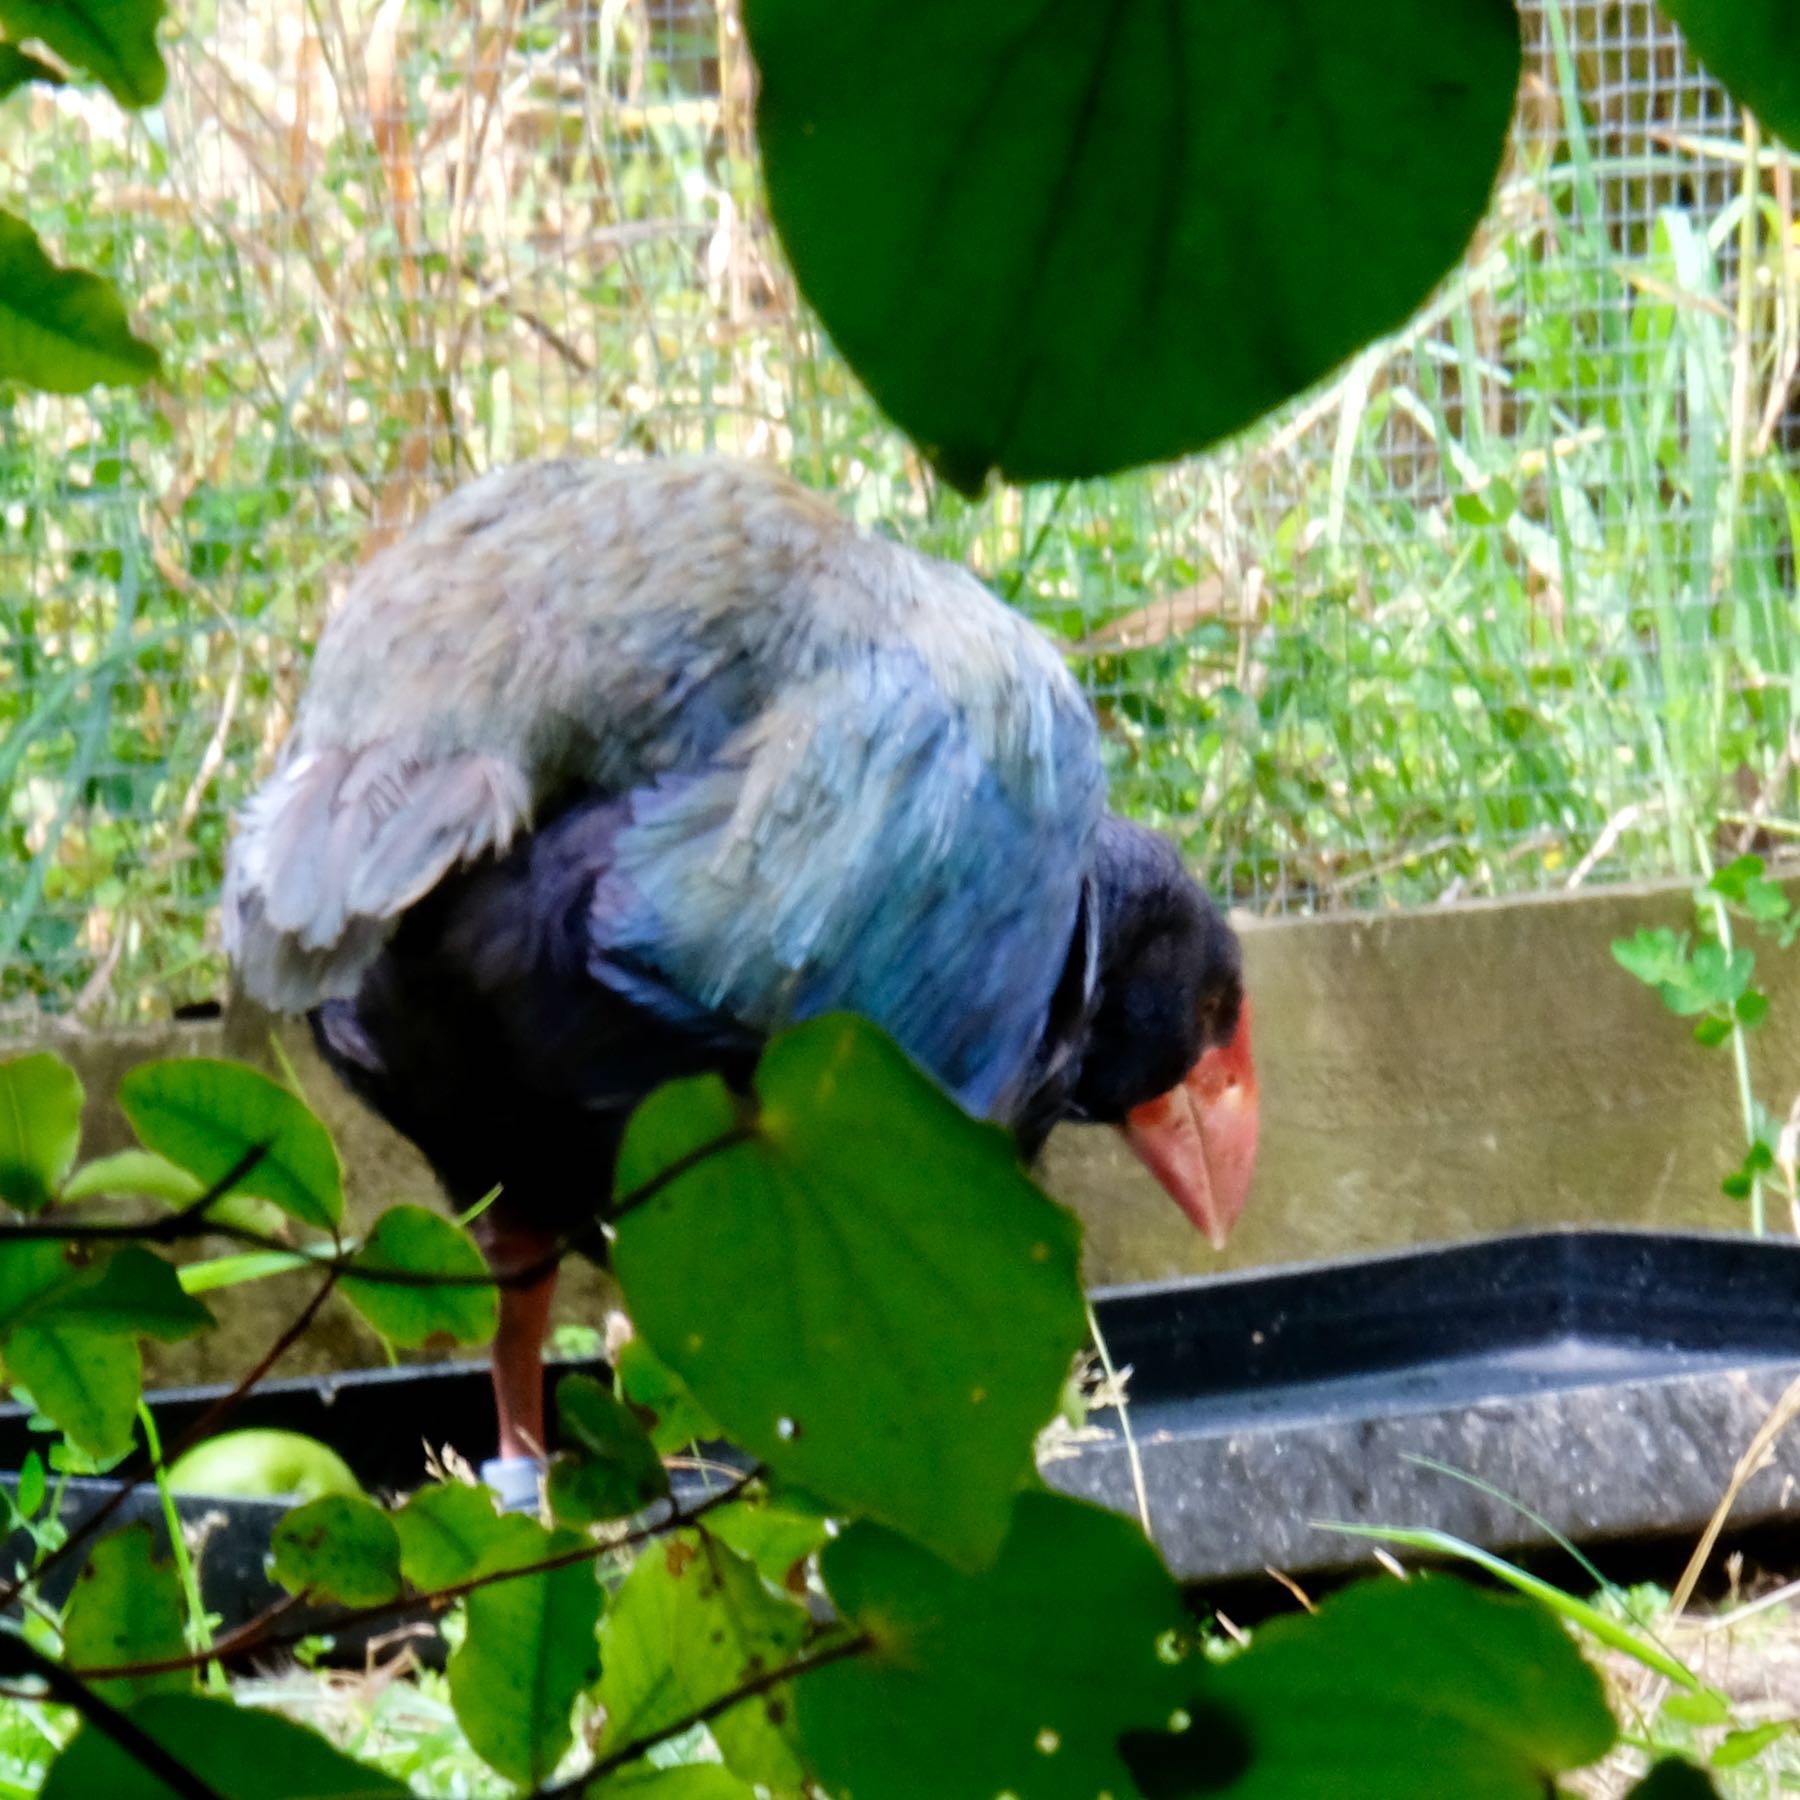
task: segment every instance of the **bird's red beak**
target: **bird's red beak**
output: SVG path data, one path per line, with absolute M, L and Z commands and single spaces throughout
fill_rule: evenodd
M 1250 1043 L 1250 1004 L 1243 1002 L 1236 1031 L 1228 1044 L 1204 1051 L 1179 1086 L 1131 1111 L 1122 1129 L 1132 1149 L 1215 1249 L 1222 1249 L 1249 1196 L 1258 1138 L 1258 1093 Z

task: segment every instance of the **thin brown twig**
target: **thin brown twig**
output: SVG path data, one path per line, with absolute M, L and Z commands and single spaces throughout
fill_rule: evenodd
M 199 1419 L 178 1437 L 170 1452 L 176 1458 L 189 1446 L 210 1434 L 220 1420 L 236 1408 L 305 1333 L 336 1286 L 341 1271 L 330 1271 L 304 1307 L 231 1391 L 213 1403 Z
M 41 1562 L 0 1589 L 0 1613 L 9 1610 L 24 1590 L 65 1559 L 116 1514 L 132 1490 L 154 1471 L 154 1462 L 146 1448 L 133 1458 L 115 1491 L 54 1550 Z M 209 1188 L 170 1219 L 198 1218 L 258 1165 L 267 1152 L 266 1145 L 253 1145 Z M 323 1294 L 301 1316 L 308 1321 L 315 1314 Z M 194 1432 L 184 1434 L 177 1449 L 194 1440 Z M 266 1368 L 270 1358 L 258 1367 Z
M 325 1621 L 309 1623 L 305 1628 L 276 1631 L 270 1628 L 300 1603 L 301 1596 L 288 1595 L 213 1644 L 212 1649 L 148 1662 L 83 1667 L 69 1672 L 84 1680 L 147 1676 L 188 1671 L 205 1663 L 286 1647 L 322 1633 L 334 1633 L 419 1609 L 436 1612 L 481 1589 L 595 1560 L 698 1523 L 710 1512 L 738 1498 L 766 1472 L 756 1464 L 731 1484 L 683 1511 L 610 1540 L 596 1540 L 538 1561 L 486 1572 L 443 1587 L 337 1612 Z
M 864 1631 L 776 1667 L 659 1728 L 630 1740 L 594 1763 L 584 1774 L 566 1782 L 536 1790 L 527 1800 L 575 1800 L 603 1778 L 640 1759 L 660 1745 L 719 1718 L 728 1711 L 808 1673 L 869 1651 L 875 1644 L 873 1635 Z
M 169 1244 L 211 1236 L 293 1258 L 297 1263 L 370 1285 L 416 1288 L 520 1288 L 534 1285 L 602 1228 L 630 1214 L 707 1160 L 752 1139 L 755 1127 L 741 1124 L 725 1131 L 678 1158 L 587 1223 L 560 1235 L 547 1250 L 514 1266 L 475 1274 L 366 1266 L 358 1261 L 364 1247 L 325 1253 L 231 1221 L 207 1218 L 206 1211 L 257 1165 L 267 1148 L 258 1145 L 204 1195 L 167 1217 L 139 1222 L 91 1224 L 50 1220 L 0 1223 L 0 1246 L 10 1241 L 50 1241 L 84 1243 L 127 1242 Z
M 173 1442 L 167 1453 L 173 1459 L 207 1434 L 238 1405 L 306 1331 L 336 1285 L 339 1273 L 334 1270 L 248 1373 Z M 90 1539 L 119 1511 L 132 1491 L 153 1473 L 153 1463 L 146 1450 L 139 1450 L 119 1476 L 117 1488 L 41 1562 L 0 1589 L 0 1614 L 12 1606 L 26 1586 L 36 1583 Z
M 208 1434 L 239 1405 L 308 1329 L 342 1276 L 377 1280 L 397 1276 L 417 1277 L 404 1285 L 461 1286 L 527 1285 L 550 1271 L 591 1229 L 590 1225 L 518 1269 L 473 1277 L 433 1276 L 414 1271 L 358 1270 L 352 1256 L 313 1257 L 271 1238 L 262 1246 L 295 1255 L 323 1269 L 326 1276 L 317 1291 L 243 1378 L 174 1441 L 167 1453 L 171 1460 Z M 205 1219 L 206 1211 L 251 1171 L 268 1151 L 265 1145 L 250 1148 L 217 1183 L 173 1215 L 138 1226 L 97 1226 L 74 1230 L 53 1225 L 0 1228 L 0 1243 L 8 1236 L 60 1239 L 154 1241 L 218 1231 L 220 1222 Z M 39 1564 L 0 1588 L 0 1613 L 17 1601 L 23 1591 L 66 1560 L 115 1516 L 133 1490 L 153 1473 L 153 1460 L 141 1449 L 118 1477 L 116 1490 Z M 741 1124 L 697 1147 L 624 1196 L 607 1217 L 616 1219 L 650 1200 L 693 1167 L 752 1136 L 752 1127 Z M 730 1497 L 761 1471 L 753 1471 L 743 1482 L 710 1498 L 677 1521 L 684 1524 Z M 345 1624 L 408 1609 L 421 1601 L 410 1599 L 387 1603 L 370 1613 L 346 1614 Z M 236 1651 L 291 1641 L 275 1634 L 252 1645 L 235 1644 Z M 525 1571 L 511 1571 L 477 1579 L 466 1591 Z M 592 1548 L 596 1557 L 633 1540 L 628 1538 Z M 585 1545 L 581 1553 L 569 1553 L 563 1561 L 576 1562 L 589 1553 Z M 217 1645 L 200 1660 L 213 1661 L 219 1653 Z M 638 1535 L 647 1536 L 666 1528 L 660 1525 Z

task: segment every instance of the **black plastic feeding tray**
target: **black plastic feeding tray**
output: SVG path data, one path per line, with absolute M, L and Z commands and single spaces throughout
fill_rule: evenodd
M 1694 1533 L 1708 1520 L 1740 1455 L 1800 1365 L 1800 1246 L 1723 1236 L 1562 1230 L 1340 1262 L 1110 1290 L 1095 1299 L 1112 1359 L 1130 1367 L 1130 1412 L 1157 1538 L 1179 1575 L 1217 1582 L 1276 1568 L 1299 1575 L 1341 1570 L 1369 1559 L 1368 1543 L 1319 1528 L 1318 1521 L 1433 1527 L 1509 1552 L 1547 1541 L 1543 1529 L 1492 1493 L 1419 1464 L 1422 1457 L 1467 1471 L 1580 1543 Z M 461 1363 L 266 1383 L 239 1407 L 231 1423 L 296 1429 L 330 1443 L 371 1490 L 407 1490 L 423 1478 L 424 1446 L 454 1445 L 473 1462 L 485 1451 L 493 1413 L 485 1368 Z M 202 1558 L 207 1602 L 233 1622 L 273 1598 L 260 1565 L 278 1502 L 184 1501 L 187 1516 L 224 1515 Z M 1052 1484 L 1128 1512 L 1136 1502 L 1117 1415 L 1106 1413 L 1044 1468 Z M 1784 1438 L 1733 1514 L 1738 1525 L 1769 1525 L 1800 1500 L 1800 1443 Z M 180 1435 L 224 1389 L 166 1391 L 150 1398 L 165 1443 Z M 31 1443 L 22 1409 L 0 1407 L 0 1468 L 17 1468 Z M 153 1491 L 141 1489 L 124 1515 L 161 1522 Z M 71 1507 L 95 1505 L 109 1483 L 72 1484 Z
M 1491 1549 L 1511 1551 L 1551 1541 L 1523 1509 L 1577 1544 L 1694 1536 L 1710 1519 L 1741 1455 L 1800 1368 L 1800 1245 L 1719 1235 L 1564 1230 L 1251 1274 L 1111 1290 L 1098 1308 L 1113 1360 L 1134 1370 L 1128 1390 L 1155 1535 L 1177 1572 L 1193 1578 L 1332 1571 L 1369 1560 L 1368 1542 L 1320 1528 L 1320 1522 L 1438 1528 Z M 1800 1514 L 1800 1433 L 1786 1433 L 1732 1512 L 1734 1529 L 1770 1525 Z M 1118 1431 L 1045 1472 L 1055 1485 L 1123 1509 L 1133 1502 L 1125 1445 Z M 1493 1493 L 1420 1462 L 1447 1464 L 1490 1485 Z

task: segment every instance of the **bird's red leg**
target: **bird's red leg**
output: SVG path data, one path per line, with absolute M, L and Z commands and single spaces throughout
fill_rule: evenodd
M 557 1277 L 554 1267 L 525 1286 L 501 1286 L 498 1329 L 490 1353 L 499 1429 L 498 1454 L 503 1458 L 544 1458 L 547 1446 L 544 1417 L 542 1356 Z M 557 1245 L 553 1234 L 484 1216 L 480 1236 L 491 1267 L 499 1274 L 528 1267 L 544 1259 Z
M 542 1457 L 545 1453 L 542 1354 L 556 1281 L 554 1270 L 528 1287 L 502 1289 L 499 1324 L 492 1351 L 492 1370 L 498 1417 L 498 1447 L 500 1455 Z

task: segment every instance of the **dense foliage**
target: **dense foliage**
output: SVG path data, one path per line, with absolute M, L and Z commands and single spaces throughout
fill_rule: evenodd
M 272 1543 L 276 1578 L 347 1625 L 456 1607 L 447 1697 L 472 1753 L 520 1790 L 600 1796 L 641 1786 L 902 1796 L 1315 1796 L 1322 1792 L 1536 1800 L 1559 1775 L 1604 1755 L 1615 1737 L 1598 1682 L 1558 1623 L 1531 1604 L 1439 1579 L 1355 1589 L 1222 1662 L 1138 1525 L 1041 1487 L 1031 1456 L 1085 1335 L 1072 1219 L 1022 1177 L 1004 1134 L 971 1121 L 867 1025 L 827 1017 L 775 1041 L 746 1108 L 712 1083 L 666 1088 L 635 1119 L 611 1205 L 619 1275 L 640 1336 L 622 1390 L 567 1376 L 558 1393 L 562 1448 L 546 1480 L 547 1519 L 498 1514 L 487 1491 L 445 1478 L 386 1506 L 358 1493 L 326 1492 L 286 1514 Z M 56 1465 L 159 1479 L 184 1444 L 135 1449 L 138 1338 L 187 1335 L 211 1323 L 165 1247 L 216 1235 L 302 1261 L 394 1341 L 479 1341 L 493 1329 L 493 1293 L 459 1227 L 403 1207 L 382 1214 L 361 1243 L 343 1237 L 338 1164 L 322 1125 L 278 1083 L 229 1063 L 142 1064 L 123 1095 L 142 1148 L 91 1163 L 79 1161 L 80 1084 L 59 1059 L 37 1054 L 0 1064 L 0 1359 L 66 1441 Z M 70 1555 L 86 1553 L 86 1573 L 64 1615 L 36 1600 L 32 1632 L 10 1640 L 13 1674 L 42 1677 L 53 1702 L 44 1790 L 262 1800 L 401 1791 L 267 1711 L 231 1711 L 229 1690 L 198 1686 L 214 1649 L 184 1552 L 167 1561 L 144 1526 L 107 1535 L 103 1513 L 70 1532 L 45 1530 L 7 1597 L 32 1596 Z M 672 1395 L 752 1456 L 708 1495 L 670 1498 Z M 239 1657 L 294 1641 L 278 1606 L 219 1645 Z M 277 1208 L 283 1228 L 239 1222 L 250 1200 Z M 48 1504 L 41 1481 L 13 1509 L 26 1522 Z M 183 1782 L 159 1774 L 149 1740 L 179 1759 Z M 577 1749 L 577 1722 L 597 1715 L 599 1734 Z

